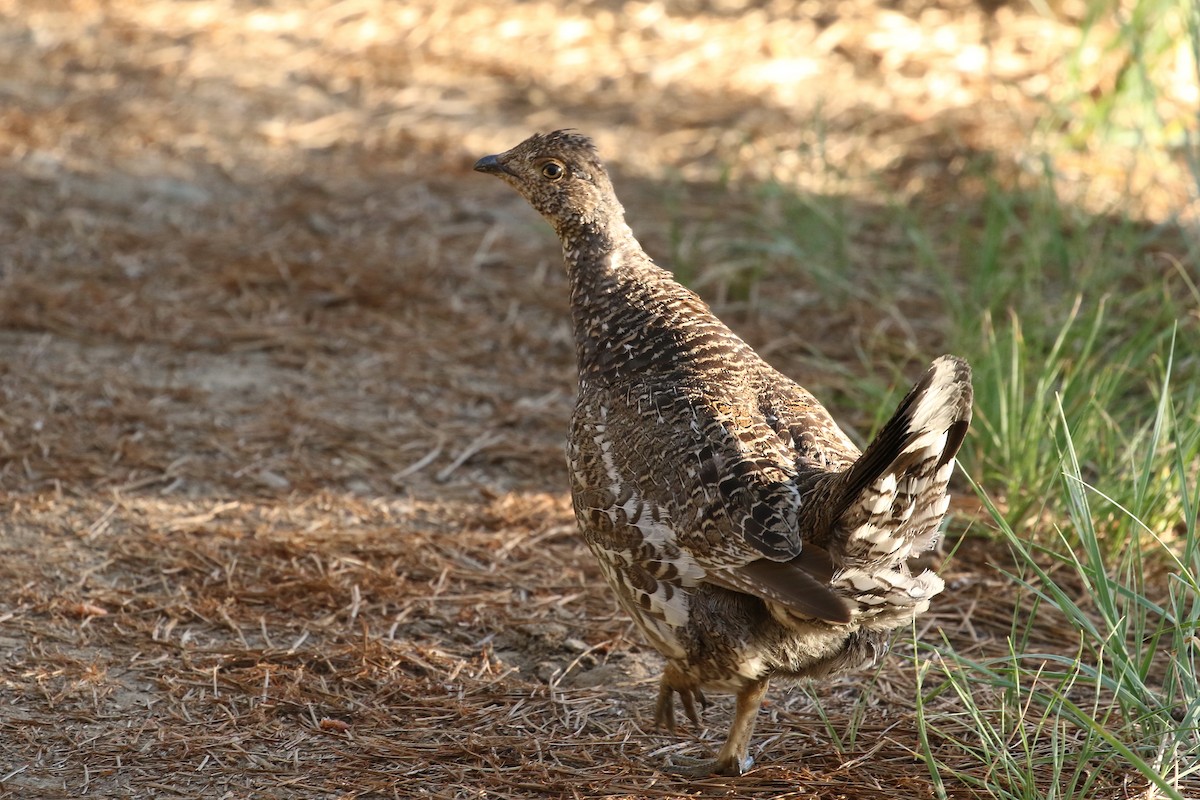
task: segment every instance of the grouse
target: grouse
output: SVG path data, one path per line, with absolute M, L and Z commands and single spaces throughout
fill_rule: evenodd
M 706 705 L 704 691 L 733 692 L 737 705 L 729 734 L 716 759 L 672 768 L 692 775 L 740 775 L 752 765 L 749 748 L 756 716 L 771 679 L 821 678 L 869 665 L 887 650 L 889 634 L 924 612 L 945 583 L 930 570 L 913 576 L 907 560 L 935 544 L 949 503 L 947 484 L 971 418 L 970 366 L 954 355 L 937 358 L 863 453 L 856 447 L 812 394 L 771 367 L 714 315 L 700 298 L 651 261 L 635 238 L 590 138 L 567 130 L 534 135 L 505 153 L 480 158 L 473 169 L 503 178 L 552 224 L 561 241 L 569 282 L 579 384 L 567 451 L 574 510 L 579 527 L 624 610 L 666 661 L 655 708 L 655 724 L 674 733 L 676 693 L 689 720 L 699 725 L 695 704 Z

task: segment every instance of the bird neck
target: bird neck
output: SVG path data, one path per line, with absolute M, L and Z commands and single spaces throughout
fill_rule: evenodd
M 709 333 L 736 339 L 708 310 L 707 306 L 693 293 L 675 281 L 672 274 L 652 263 L 623 220 L 614 225 L 592 229 L 578 226 L 562 238 L 570 288 L 572 313 L 580 378 L 583 383 L 612 384 L 650 372 L 662 374 L 684 367 L 682 356 L 693 336 Z
M 576 315 L 577 329 L 582 322 L 615 314 L 628 304 L 631 294 L 637 293 L 647 267 L 653 266 L 628 227 L 622 220 L 616 224 L 599 226 L 587 224 L 576 226 L 569 232 L 560 232 L 571 295 L 571 303 Z

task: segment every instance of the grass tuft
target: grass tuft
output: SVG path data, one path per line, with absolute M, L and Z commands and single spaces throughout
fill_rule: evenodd
M 929 657 L 918 671 L 918 717 L 922 727 L 922 754 L 938 787 L 951 777 L 997 798 L 1093 798 L 1135 774 L 1163 798 L 1192 798 L 1200 785 L 1200 683 L 1196 680 L 1200 649 L 1200 560 L 1196 513 L 1200 500 L 1195 458 L 1200 429 L 1195 417 L 1180 416 L 1179 399 L 1170 392 L 1174 347 L 1168 349 L 1156 414 L 1141 442 L 1143 450 L 1130 488 L 1122 476 L 1104 475 L 1105 489 L 1087 476 L 1080 455 L 1082 442 L 1060 397 L 1057 401 L 1061 462 L 1057 481 L 1067 509 L 1048 541 L 1022 536 L 979 484 L 972 484 L 1010 551 L 1016 568 L 1006 573 L 1021 591 L 1003 653 L 971 655 L 947 641 L 920 646 Z M 1178 525 L 1164 532 L 1143 513 L 1158 507 L 1169 492 L 1183 513 Z M 1069 650 L 1042 646 L 1049 628 Z M 1115 499 L 1119 495 L 1143 502 L 1131 505 Z

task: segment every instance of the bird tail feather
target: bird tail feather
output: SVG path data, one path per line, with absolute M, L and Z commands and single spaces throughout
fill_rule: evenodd
M 945 587 L 939 576 L 927 571 L 913 578 L 904 563 L 912 555 L 936 545 L 941 522 L 949 506 L 947 485 L 971 417 L 972 393 L 970 369 L 966 361 L 950 355 L 938 358 L 905 398 L 863 454 L 842 476 L 841 511 L 834 524 L 834 545 L 842 567 L 832 581 L 858 602 L 863 612 L 886 616 L 897 611 L 907 616 L 924 611 L 930 598 Z

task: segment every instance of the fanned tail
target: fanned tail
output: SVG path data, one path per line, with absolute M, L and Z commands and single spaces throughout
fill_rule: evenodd
M 833 550 L 838 554 L 841 568 L 832 583 L 859 605 L 860 613 L 867 618 L 878 618 L 879 627 L 889 627 L 926 610 L 930 599 L 945 587 L 941 579 L 930 570 L 913 577 L 904 562 L 912 555 L 931 548 L 937 541 L 940 525 L 949 505 L 947 486 L 957 454 L 970 422 L 973 397 L 969 364 L 962 359 L 950 355 L 939 357 L 903 400 L 895 413 L 852 467 L 843 474 L 840 494 L 842 510 L 834 524 Z

